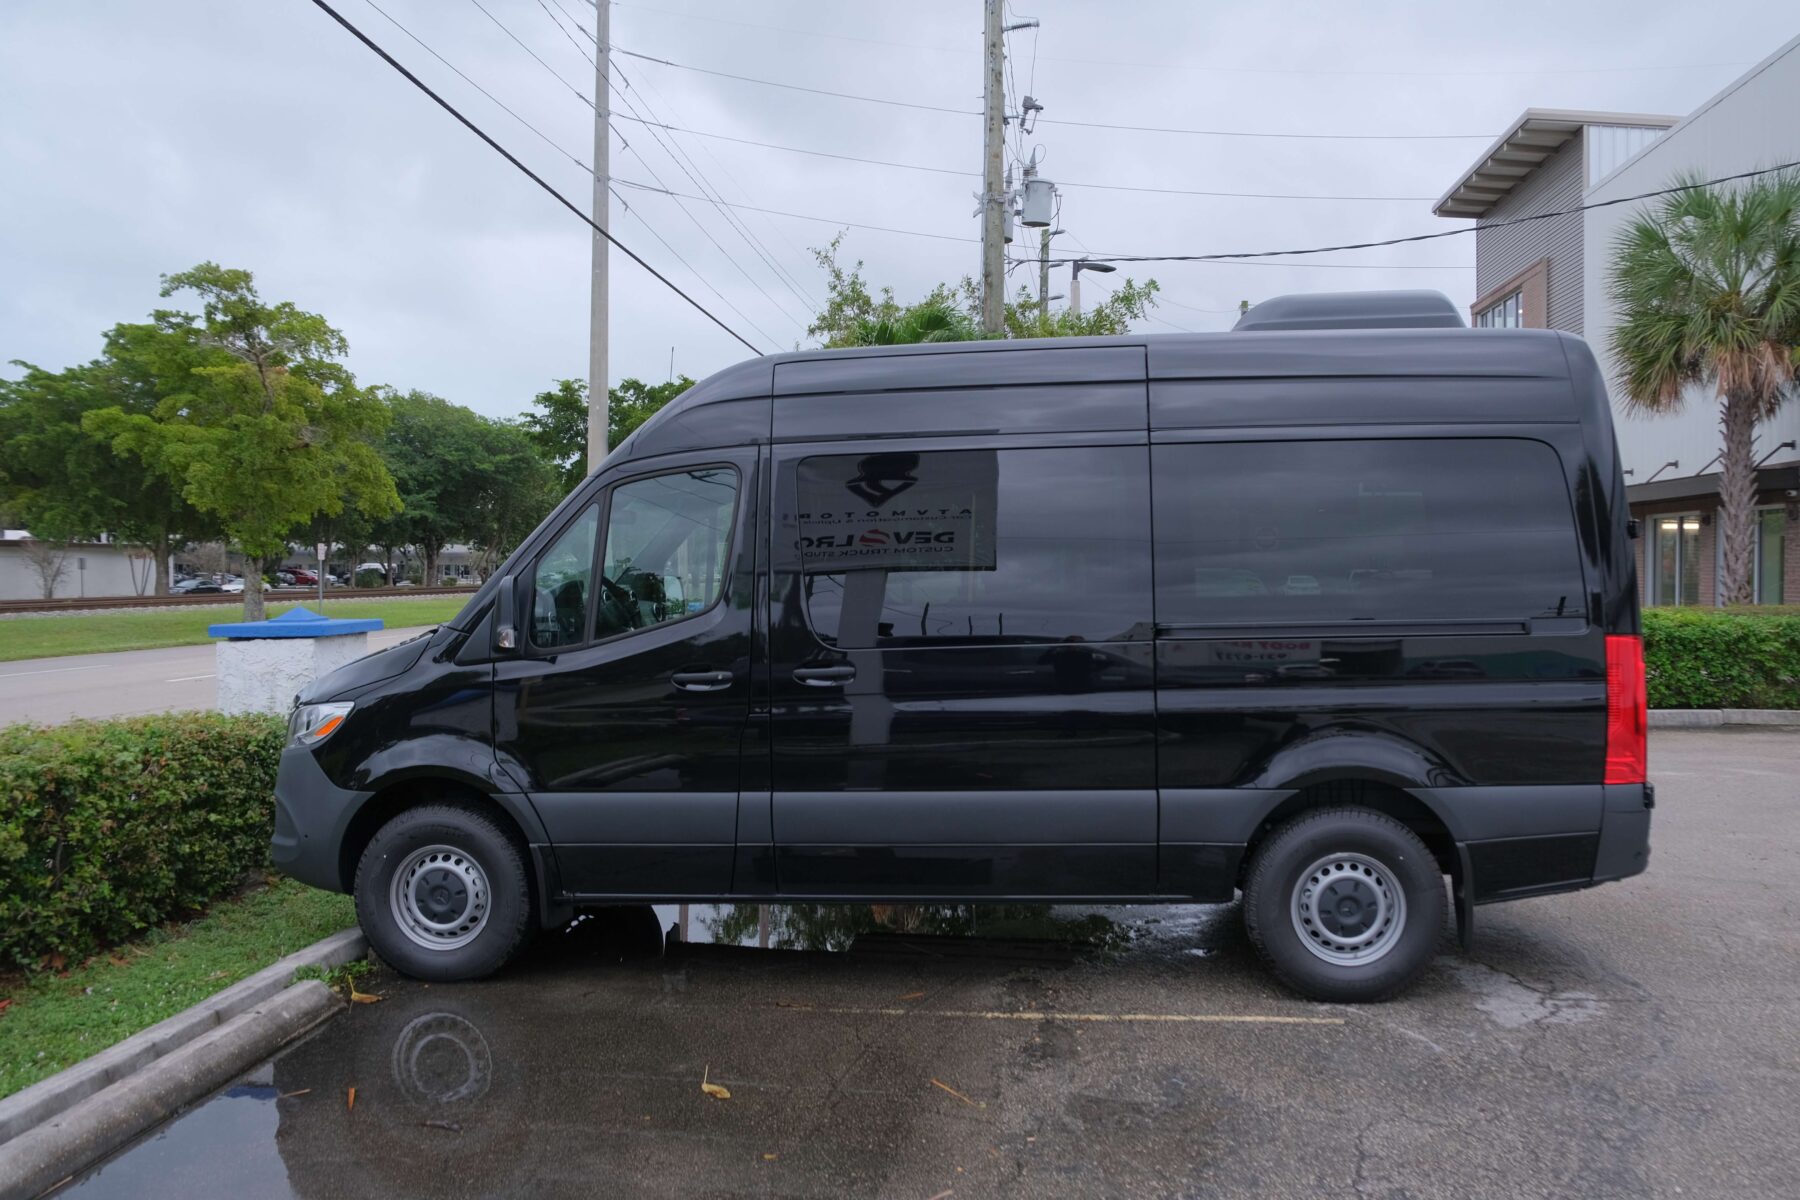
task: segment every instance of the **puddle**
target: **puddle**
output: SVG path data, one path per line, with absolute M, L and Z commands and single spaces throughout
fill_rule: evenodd
M 802 1113 L 799 1125 L 781 1126 L 783 1163 L 817 1143 L 805 1106 L 826 1097 L 863 1106 L 875 1126 L 901 1130 L 927 1110 L 914 1092 L 863 1088 L 844 1101 L 843 1080 L 861 1051 L 844 1027 L 978 977 L 971 1006 L 1034 1007 L 1051 987 L 1036 968 L 1073 963 L 1231 958 L 1238 910 L 1225 906 L 740 904 L 617 906 L 594 910 L 557 935 L 538 938 L 516 964 L 477 985 L 431 985 L 384 976 L 372 984 L 383 999 L 351 1009 L 217 1094 L 73 1181 L 56 1194 L 127 1200 L 209 1200 L 213 1197 L 304 1198 L 588 1194 L 592 1179 L 694 1176 L 691 1194 L 765 1194 L 766 1182 L 740 1174 L 776 1151 L 768 1130 L 738 1131 L 728 1122 L 738 1110 Z M 946 1070 L 940 1025 L 896 1022 L 877 1037 L 897 1076 L 927 1080 Z M 700 1095 L 697 1082 L 708 1068 L 739 1096 L 730 1109 Z M 845 1194 L 834 1162 L 821 1160 L 818 1179 L 793 1193 Z M 849 972 L 816 952 L 869 959 Z M 836 1007 L 796 1019 L 814 997 Z
M 766 949 L 842 952 L 865 949 L 871 941 L 900 937 L 1041 941 L 1097 949 L 1116 948 L 1132 941 L 1143 924 L 1078 907 L 1024 904 L 743 904 L 715 905 L 660 905 L 652 907 L 667 944 L 718 944 Z

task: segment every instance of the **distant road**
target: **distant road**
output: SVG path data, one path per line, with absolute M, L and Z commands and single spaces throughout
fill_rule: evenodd
M 114 717 L 216 707 L 215 644 L 0 662 L 0 725 L 22 722 L 57 723 L 80 717 Z M 428 626 L 379 630 L 368 635 L 371 652 L 407 639 Z

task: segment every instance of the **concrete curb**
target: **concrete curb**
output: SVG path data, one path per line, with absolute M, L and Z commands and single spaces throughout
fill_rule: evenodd
M 1800 710 L 1715 709 L 1673 710 L 1649 710 L 1649 729 L 1687 729 L 1732 727 L 1800 727 Z
M 271 999 L 236 1016 L 129 1076 L 0 1146 L 0 1200 L 30 1200 L 177 1112 L 182 1106 L 218 1088 L 283 1045 L 341 1009 L 341 1002 L 321 981 L 307 980 L 289 987 Z
M 0 1101 L 0 1153 L 14 1139 L 108 1087 L 119 1082 L 286 989 L 298 968 L 309 966 L 333 967 L 365 956 L 368 946 L 360 931 L 354 928 L 339 932 L 289 956 L 177 1014 Z

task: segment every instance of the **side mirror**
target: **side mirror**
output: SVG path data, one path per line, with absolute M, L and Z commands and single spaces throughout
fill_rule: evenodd
M 496 592 L 494 623 L 493 647 L 496 654 L 516 652 L 519 645 L 514 615 L 516 586 L 514 576 L 508 575 L 500 579 Z

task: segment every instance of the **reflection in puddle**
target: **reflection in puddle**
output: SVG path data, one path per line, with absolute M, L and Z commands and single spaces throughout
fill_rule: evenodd
M 420 1105 L 447 1104 L 479 1098 L 487 1092 L 493 1076 L 492 1054 L 482 1033 L 470 1020 L 451 1012 L 428 1012 L 413 1019 L 400 1032 L 392 1046 L 391 1067 L 394 1080 L 408 1100 Z
M 742 904 L 714 905 L 661 905 L 654 909 L 669 945 L 705 943 L 783 950 L 850 952 L 863 937 L 891 935 L 1044 941 L 1098 949 L 1117 947 L 1133 939 L 1135 928 L 1094 911 L 1035 904 Z
M 796 1161 L 811 1131 L 777 1152 L 766 1128 L 745 1132 L 721 1123 L 760 1095 L 769 1109 L 838 1094 L 855 1051 L 841 1017 L 789 1020 L 813 1000 L 879 1009 L 954 982 L 998 1009 L 1038 1008 L 1050 989 L 1037 967 L 1086 959 L 1114 964 L 1176 962 L 1217 952 L 1227 967 L 1244 948 L 1235 910 L 1220 906 L 741 904 L 620 906 L 592 910 L 559 936 L 540 938 L 518 964 L 479 984 L 440 986 L 383 978 L 378 1005 L 355 1006 L 205 1102 L 59 1191 L 110 1200 L 209 1200 L 216 1196 L 331 1200 L 350 1195 L 409 1200 L 413 1197 L 630 1194 L 632 1185 L 597 1190 L 594 1179 L 625 1180 L 662 1195 L 679 1179 L 708 1180 L 679 1194 L 771 1194 L 766 1181 L 742 1175 L 743 1165 Z M 880 1034 L 884 1051 L 922 1081 L 945 1069 L 940 1034 L 898 1023 Z M 882 1109 L 879 1092 L 864 1091 L 864 1124 L 901 1138 L 921 1107 L 911 1091 Z M 1018 1051 L 1040 1067 L 1078 1054 L 1073 1033 L 1050 1024 L 1032 1030 Z M 885 1168 L 878 1156 L 861 1160 L 864 1188 L 846 1187 L 830 1163 L 830 1183 L 795 1184 L 782 1194 L 844 1195 L 878 1192 Z M 719 1108 L 697 1091 L 708 1066 L 740 1092 L 736 1107 Z M 919 962 L 866 961 L 850 972 L 795 950 L 900 956 Z M 784 953 L 758 962 L 757 947 Z M 974 959 L 942 969 L 945 956 Z

